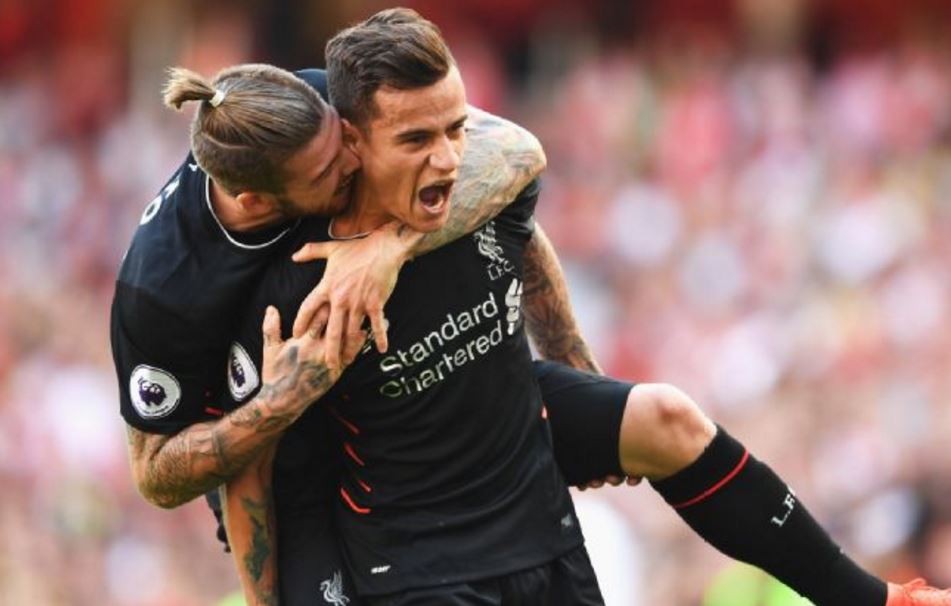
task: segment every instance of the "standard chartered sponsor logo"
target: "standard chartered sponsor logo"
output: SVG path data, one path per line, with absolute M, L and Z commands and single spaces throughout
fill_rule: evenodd
M 505 330 L 508 326 L 508 321 L 502 317 L 494 293 L 490 292 L 485 300 L 471 308 L 454 314 L 450 312 L 438 327 L 404 350 L 400 349 L 380 360 L 380 370 L 393 378 L 381 385 L 378 392 L 387 397 L 396 398 L 425 390 L 443 380 L 461 366 L 487 353 L 502 342 Z M 454 350 L 437 352 L 458 340 L 461 344 Z

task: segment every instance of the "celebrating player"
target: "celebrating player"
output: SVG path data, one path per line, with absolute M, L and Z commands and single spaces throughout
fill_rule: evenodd
M 327 335 L 315 329 L 266 350 L 260 373 L 239 374 L 249 353 L 230 346 L 242 299 L 257 280 L 268 259 L 279 251 L 304 214 L 338 212 L 349 199 L 349 181 L 359 162 L 341 143 L 341 123 L 335 111 L 323 101 L 315 89 L 324 86 L 322 71 L 306 70 L 298 76 L 272 66 L 246 64 L 222 71 L 212 86 L 185 70 L 173 71 L 166 93 L 166 103 L 176 107 L 189 100 L 202 101 L 192 127 L 192 152 L 145 211 L 118 275 L 112 313 L 111 337 L 120 390 L 121 412 L 127 423 L 133 476 L 140 491 L 151 503 L 172 508 L 221 485 L 277 437 L 309 404 L 323 394 L 339 373 L 339 344 L 347 316 L 328 319 Z M 545 164 L 538 141 L 521 128 L 473 109 L 473 154 L 468 155 L 449 220 L 441 231 L 424 236 L 411 230 L 389 225 L 361 242 L 357 248 L 381 259 L 393 277 L 400 262 L 468 232 L 500 210 Z M 364 279 L 381 265 L 369 265 L 363 274 L 347 260 L 348 249 L 329 261 L 347 265 L 349 282 L 334 295 L 335 311 L 347 310 L 348 292 L 360 295 L 351 315 L 359 326 L 365 309 L 371 318 L 379 348 L 385 349 L 385 327 L 381 311 L 387 288 L 367 294 Z M 223 393 L 246 394 L 260 385 L 268 386 L 250 403 L 227 415 L 223 409 Z M 224 381 L 228 367 L 232 369 L 230 386 Z M 378 304 L 361 307 L 368 298 Z
M 522 327 L 523 299 L 552 279 L 524 276 L 523 256 L 534 195 L 531 190 L 471 239 L 463 239 L 405 269 L 388 307 L 394 351 L 385 355 L 370 351 L 362 353 L 322 403 L 333 417 L 341 452 L 307 453 L 316 444 L 326 445 L 326 418 L 314 407 L 288 432 L 275 457 L 274 472 L 280 539 L 290 541 L 280 572 L 308 559 L 296 557 L 308 539 L 301 502 L 317 508 L 323 490 L 336 492 L 344 542 L 356 583 L 367 603 L 584 603 L 595 598 L 585 572 L 577 577 L 564 571 L 584 565 L 574 545 L 572 516 L 559 518 L 560 528 L 548 528 L 561 503 L 560 494 L 528 504 L 522 496 L 548 481 L 530 472 L 547 474 L 548 457 L 538 450 L 539 392 L 528 376 Z M 630 386 L 547 367 L 539 371 L 560 465 L 565 470 L 588 444 L 609 458 L 577 481 L 619 472 L 645 476 L 696 532 L 727 554 L 762 567 L 820 605 L 950 604 L 951 595 L 916 584 L 903 587 L 887 584 L 862 571 L 837 548 L 781 479 L 721 429 L 717 429 L 683 392 L 666 385 Z M 296 236 L 309 239 L 351 237 L 395 218 L 422 230 L 437 226 L 449 202 L 448 191 L 462 146 L 463 90 L 454 66 L 434 27 L 408 11 L 386 11 L 338 35 L 328 46 L 331 99 L 348 122 L 353 148 L 365 167 L 356 181 L 355 204 L 334 222 L 308 224 Z M 245 580 L 261 581 L 269 553 L 262 515 L 266 511 L 270 460 L 264 459 L 228 489 L 234 547 L 243 558 Z M 253 319 L 270 299 L 292 311 L 321 270 L 277 262 L 267 273 L 249 313 Z M 526 304 L 539 320 L 564 314 L 564 301 L 551 306 Z M 285 603 L 314 600 L 323 572 L 315 565 L 310 568 L 312 592 L 301 601 L 285 592 Z M 346 471 L 338 488 L 333 474 L 320 472 L 339 453 Z M 338 598 L 339 570 L 321 583 Z M 565 555 L 533 568 L 551 546 Z M 255 332 L 246 330 L 238 340 L 252 350 Z M 379 196 L 383 191 L 399 193 L 388 202 Z M 325 510 L 310 517 L 326 519 Z

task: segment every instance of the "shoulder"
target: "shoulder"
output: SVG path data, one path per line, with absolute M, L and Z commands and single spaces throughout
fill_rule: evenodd
M 318 91 L 325 101 L 329 101 L 326 71 L 322 69 L 310 68 L 295 71 L 294 73 Z

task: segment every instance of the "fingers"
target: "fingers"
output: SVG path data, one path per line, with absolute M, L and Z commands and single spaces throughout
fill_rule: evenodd
M 613 486 L 619 486 L 624 480 L 623 476 L 610 475 L 605 478 L 605 482 Z
M 643 479 L 642 477 L 634 476 L 630 476 L 629 478 L 628 476 L 626 483 L 630 486 L 636 486 L 641 483 Z
M 372 331 L 377 349 L 381 353 L 386 353 L 388 348 L 387 325 L 382 308 L 372 311 L 368 309 L 367 311 L 371 324 Z
M 268 306 L 265 311 L 264 319 L 262 325 L 263 343 L 265 348 L 269 348 L 281 345 L 282 341 L 281 336 L 280 315 L 277 309 L 273 306 Z
M 293 260 L 298 263 L 304 263 L 319 259 L 325 259 L 329 257 L 331 253 L 335 250 L 337 243 L 333 242 L 320 242 L 318 243 L 312 242 L 304 245 L 291 256 Z
M 302 303 L 298 311 L 293 327 L 293 337 L 298 338 L 304 334 L 313 323 L 317 312 L 328 303 L 329 299 L 326 291 L 323 287 L 323 281 L 309 293 Z
M 344 328 L 347 322 L 347 312 L 340 309 L 340 305 L 330 307 L 330 312 L 325 333 L 325 363 L 331 369 L 340 369 L 340 357 Z
M 324 334 L 329 319 L 330 311 L 330 306 L 326 303 L 316 313 L 310 327 L 310 332 L 312 337 L 317 338 Z
M 367 339 L 367 331 L 360 330 L 355 333 L 348 334 L 344 345 L 344 349 L 342 357 L 342 368 L 350 365 L 355 359 L 360 352 Z
M 348 340 L 358 337 L 358 334 L 362 332 L 362 326 L 364 318 L 364 310 L 359 306 L 355 306 L 349 311 L 347 326 L 347 334 Z

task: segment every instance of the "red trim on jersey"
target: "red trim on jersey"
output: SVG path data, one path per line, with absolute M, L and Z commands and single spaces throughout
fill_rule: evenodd
M 220 409 L 215 408 L 208 406 L 205 407 L 205 412 L 209 414 L 212 414 L 218 416 L 224 416 L 224 411 Z
M 696 504 L 708 498 L 733 479 L 742 469 L 745 465 L 749 457 L 749 451 L 745 450 L 743 455 L 740 461 L 733 470 L 710 488 L 699 495 L 687 501 L 681 503 L 670 505 L 675 509 L 682 509 Z
M 371 511 L 371 509 L 358 506 L 352 499 L 348 493 L 345 488 L 341 487 L 340 492 L 341 496 L 350 508 L 357 513 L 362 514 L 369 514 Z
M 338 412 L 336 408 L 332 406 L 327 406 L 330 413 L 354 435 L 360 435 L 360 429 L 354 424 L 345 418 Z
M 363 481 L 358 478 L 356 480 L 361 487 L 368 493 L 372 493 L 372 488 L 370 485 Z
M 361 466 L 365 466 L 365 462 L 358 456 L 350 443 L 344 441 L 344 449 L 347 454 L 356 462 Z

